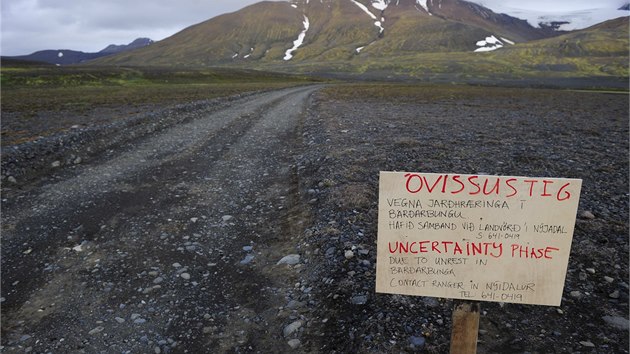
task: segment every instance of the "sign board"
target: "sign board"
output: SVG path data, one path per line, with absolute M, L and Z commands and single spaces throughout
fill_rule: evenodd
M 387 172 L 380 172 L 376 291 L 382 293 L 427 296 L 459 299 L 559 306 L 564 286 L 582 181 L 578 179 L 538 178 L 479 175 Z

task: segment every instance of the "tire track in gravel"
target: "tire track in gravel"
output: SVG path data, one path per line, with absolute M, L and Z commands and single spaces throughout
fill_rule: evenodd
M 286 253 L 298 253 L 287 248 L 293 235 L 297 235 L 306 217 L 299 207 L 296 167 L 292 164 L 301 139 L 298 129 L 308 96 L 319 87 L 303 87 L 272 92 L 236 101 L 230 107 L 145 139 L 135 148 L 109 160 L 82 166 L 73 177 L 43 186 L 39 193 L 24 196 L 4 210 L 2 258 L 2 344 L 7 352 L 22 351 L 30 347 L 34 351 L 138 352 L 283 351 L 289 348 L 282 336 L 282 328 L 294 314 L 277 310 L 293 298 L 294 270 L 274 264 Z

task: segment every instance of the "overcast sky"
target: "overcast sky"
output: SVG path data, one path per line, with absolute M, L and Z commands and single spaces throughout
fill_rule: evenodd
M 1 0 L 1 55 L 22 55 L 45 49 L 70 49 L 96 53 L 110 44 L 126 44 L 139 37 L 148 37 L 156 41 L 166 38 L 187 27 L 227 12 L 235 11 L 259 0 L 153 0 L 149 1 L 135 0 Z M 529 10 L 549 12 L 579 11 L 596 7 L 614 9 L 622 5 L 625 0 L 478 0 L 477 2 L 498 12 L 514 13 L 523 19 Z

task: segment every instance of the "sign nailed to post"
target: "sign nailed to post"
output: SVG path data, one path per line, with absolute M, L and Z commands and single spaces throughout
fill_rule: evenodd
M 559 306 L 562 296 L 574 228 L 582 181 L 577 179 L 538 178 L 498 176 L 391 172 L 380 172 L 376 292 L 475 300 Z

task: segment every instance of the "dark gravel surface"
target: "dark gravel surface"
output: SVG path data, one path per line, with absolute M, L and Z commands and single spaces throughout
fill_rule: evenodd
M 583 188 L 563 299 L 560 308 L 481 302 L 479 353 L 628 353 L 628 95 L 590 92 L 448 86 L 359 85 L 292 89 L 187 105 L 152 115 L 160 119 L 134 118 L 82 128 L 23 147 L 3 147 L 2 300 L 2 352 L 102 353 L 299 352 L 335 353 L 358 352 L 448 352 L 453 302 L 445 299 L 378 294 L 374 293 L 379 170 L 582 178 Z
M 374 294 L 376 248 L 378 177 L 379 170 L 583 178 L 582 195 L 562 305 L 556 307 L 481 302 L 479 353 L 628 353 L 628 95 L 521 89 L 432 87 L 404 90 L 372 87 L 351 89 L 332 88 L 315 95 L 304 130 L 306 151 L 300 160 L 302 190 L 313 190 L 311 206 L 313 224 L 305 232 L 305 242 L 311 249 L 308 276 L 320 301 L 313 314 L 320 324 L 315 326 L 324 339 L 317 350 L 324 352 L 402 352 L 422 349 L 428 352 L 448 352 L 452 306 L 451 300 Z M 346 250 L 354 250 L 354 258 L 345 259 Z
M 123 145 L 177 124 L 182 124 L 227 107 L 234 101 L 253 93 L 243 94 L 181 104 L 108 107 L 94 107 L 83 114 L 67 111 L 54 112 L 48 111 L 39 112 L 36 124 L 32 118 L 25 122 L 21 121 L 21 112 L 3 112 L 3 130 L 19 132 L 21 136 L 28 137 L 30 141 L 17 144 L 10 138 L 3 138 L 1 163 L 2 171 L 0 177 L 4 180 L 11 177 L 11 186 L 26 186 L 31 182 L 47 176 L 60 167 L 78 165 L 88 161 L 108 151 L 111 155 Z

